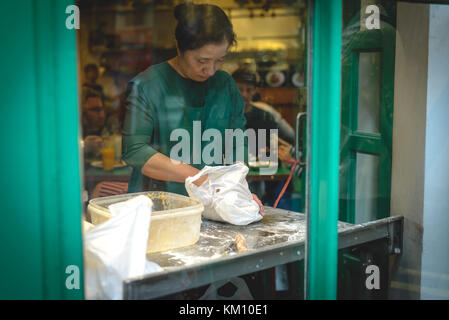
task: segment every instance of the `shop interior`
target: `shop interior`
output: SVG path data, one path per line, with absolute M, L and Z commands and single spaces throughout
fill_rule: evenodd
M 173 15 L 173 9 L 178 3 L 174 1 L 79 1 L 78 4 L 83 14 L 80 21 L 83 26 L 77 34 L 81 96 L 82 121 L 84 128 L 83 138 L 89 137 L 89 122 L 99 121 L 104 124 L 102 129 L 93 132 L 98 138 L 96 143 L 114 149 L 115 157 L 114 170 L 104 171 L 100 149 L 90 137 L 85 142 L 84 180 L 86 189 L 85 198 L 90 199 L 102 196 L 121 194 L 126 191 L 131 169 L 121 160 L 121 126 L 123 121 L 126 85 L 135 76 L 150 66 L 166 61 L 176 55 L 174 32 L 176 21 Z M 230 74 L 240 67 L 247 67 L 259 75 L 257 96 L 253 100 L 265 102 L 274 108 L 289 125 L 293 129 L 296 125 L 296 115 L 306 109 L 306 88 L 305 81 L 306 59 L 307 6 L 305 1 L 241 1 L 227 0 L 208 3 L 220 5 L 229 16 L 237 36 L 237 43 L 231 50 L 222 69 Z M 278 181 L 270 184 L 260 196 L 266 205 L 273 205 L 289 174 L 289 164 L 279 160 L 280 170 L 273 175 L 259 176 L 256 168 L 249 174 L 259 181 Z M 287 190 L 279 201 L 279 208 L 292 209 L 302 212 L 303 204 L 303 179 L 296 174 Z M 99 119 L 88 120 L 91 113 L 85 111 L 86 93 L 90 89 L 100 91 L 102 95 L 102 106 L 105 114 Z M 294 139 L 290 141 L 293 148 Z
M 205 219 L 196 200 L 174 196 L 175 208 L 166 209 L 166 195 L 153 199 L 157 210 L 180 214 L 195 209 L 197 230 L 190 233 L 189 224 L 178 219 L 181 232 L 170 232 L 183 240 L 196 235 L 190 245 L 157 249 L 153 239 L 139 242 L 141 263 L 154 263 L 115 283 L 119 289 L 116 299 L 449 299 L 448 211 L 449 177 L 448 113 L 449 87 L 448 39 L 449 7 L 446 1 L 332 0 L 193 0 L 221 6 L 231 20 L 238 42 L 230 51 L 221 70 L 231 74 L 241 66 L 258 74 L 258 87 L 252 101 L 266 103 L 294 130 L 288 157 L 278 159 L 275 173 L 263 174 L 260 164 L 248 165 L 247 183 L 265 183 L 260 197 L 267 211 L 260 221 L 241 226 Z M 2 68 L 12 77 L 3 82 L 6 111 L 0 116 L 1 140 L 14 156 L 3 156 L 1 168 L 4 215 L 1 232 L 6 259 L 1 268 L 2 297 L 25 299 L 85 299 L 92 267 L 85 259 L 91 231 L 112 219 L 109 206 L 129 200 L 128 186 L 132 169 L 122 158 L 122 133 L 127 85 L 139 73 L 176 55 L 173 9 L 181 0 L 77 0 L 81 29 L 67 30 L 64 12 L 73 1 L 40 0 L 19 5 L 0 4 L 2 19 L 17 28 L 15 33 L 1 33 L 9 50 L 3 50 Z M 109 245 L 120 238 L 110 235 L 106 242 L 113 255 L 131 252 Z M 125 243 L 134 237 L 120 233 Z M 150 225 L 159 224 L 157 213 Z M 111 298 L 112 289 L 100 298 Z
M 392 165 L 397 171 L 398 156 L 392 161 L 392 153 L 400 154 L 402 144 L 397 142 L 392 146 L 393 108 L 396 114 L 394 122 L 402 111 L 401 81 L 405 76 L 402 65 L 407 63 L 397 50 L 399 41 L 407 42 L 409 35 L 402 26 L 403 36 L 395 39 L 394 33 L 416 13 L 411 5 L 403 4 L 398 11 L 396 4 L 386 1 L 343 1 L 342 63 L 342 97 L 340 163 L 340 203 L 339 220 L 354 223 L 364 223 L 396 215 L 403 199 L 398 200 L 398 186 L 405 178 L 392 174 Z M 104 172 L 99 154 L 91 158 L 85 154 L 84 168 L 85 200 L 125 193 L 130 170 L 120 159 L 121 151 L 120 128 L 126 83 L 149 66 L 165 61 L 176 55 L 174 28 L 176 24 L 172 11 L 178 1 L 120 0 L 119 1 L 78 1 L 83 14 L 81 22 L 85 27 L 78 32 L 79 88 L 88 82 L 85 66 L 94 64 L 98 69 L 98 77 L 95 82 L 102 87 L 107 131 L 102 134 L 103 143 L 111 144 L 115 151 L 115 166 L 113 170 Z M 259 74 L 258 93 L 253 100 L 270 104 L 295 131 L 295 146 L 300 150 L 291 156 L 297 160 L 306 161 L 305 139 L 306 123 L 301 116 L 307 113 L 307 89 L 308 53 L 307 49 L 309 9 L 307 1 L 291 1 L 228 0 L 224 1 L 207 1 L 223 8 L 233 24 L 238 43 L 231 50 L 222 69 L 230 74 L 243 65 Z M 279 160 L 279 170 L 273 175 L 261 176 L 256 167 L 249 171 L 248 179 L 267 181 L 262 200 L 265 205 L 300 212 L 305 210 L 306 171 L 297 169 L 284 194 L 282 190 L 292 167 L 290 163 Z M 339 253 L 339 269 L 348 264 L 346 271 L 357 275 L 358 279 L 364 275 L 360 273 L 361 267 L 374 259 L 383 265 L 390 265 L 390 273 L 384 273 L 383 278 L 392 278 L 391 269 L 398 262 L 395 258 L 388 263 L 383 255 L 385 244 L 381 241 L 367 246 L 368 250 L 353 248 Z M 253 283 L 271 283 L 272 287 L 281 286 L 276 297 L 303 297 L 303 291 L 282 291 L 298 279 L 296 270 L 304 270 L 304 266 L 294 263 L 272 269 L 272 276 L 261 273 Z M 360 10 L 374 4 L 380 6 L 382 40 L 372 45 L 359 34 L 366 29 L 365 13 Z M 361 296 L 368 298 L 385 297 L 384 293 L 367 292 L 350 284 L 358 281 L 341 271 L 339 278 L 339 298 Z M 399 295 L 409 292 L 400 286 L 405 276 L 403 266 L 392 291 Z M 358 65 L 359 77 L 354 87 L 354 57 L 352 52 L 359 52 Z M 358 90 L 358 110 L 354 119 L 354 90 Z M 395 140 L 405 139 L 404 132 L 396 131 Z M 382 138 L 380 147 L 371 147 L 378 145 L 377 134 Z M 396 61 L 396 74 L 393 69 Z

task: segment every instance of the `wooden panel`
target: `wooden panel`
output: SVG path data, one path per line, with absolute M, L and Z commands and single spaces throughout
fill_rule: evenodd
M 295 128 L 296 116 L 299 111 L 299 108 L 296 106 L 284 106 L 286 105 L 278 106 L 274 105 L 275 109 L 279 112 L 280 112 L 283 118 L 291 125 L 294 130 Z
M 269 104 L 274 107 L 291 126 L 295 129 L 295 122 L 296 116 L 299 111 L 299 89 L 291 87 L 269 88 L 258 88 L 258 92 L 260 93 L 261 97 L 261 101 Z
M 275 105 L 284 104 L 296 104 L 298 101 L 298 97 L 299 89 L 290 87 L 282 87 L 278 88 L 258 88 L 258 92 L 259 92 L 261 96 L 261 100 L 269 104 Z

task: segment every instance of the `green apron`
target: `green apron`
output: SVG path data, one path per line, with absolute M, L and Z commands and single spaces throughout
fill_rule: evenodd
M 223 71 L 218 71 L 205 82 L 197 82 L 181 77 L 168 63 L 164 62 L 150 67 L 131 80 L 128 85 L 126 103 L 126 112 L 123 130 L 122 149 L 123 160 L 133 168 L 129 183 L 128 192 L 138 192 L 148 190 L 163 190 L 180 194 L 187 194 L 183 183 L 168 182 L 164 183 L 145 177 L 141 174 L 142 166 L 155 154 L 159 152 L 169 157 L 172 150 L 179 150 L 181 138 L 184 142 L 189 141 L 190 147 L 189 152 L 174 152 L 176 156 L 184 162 L 200 169 L 206 165 L 223 165 L 223 159 L 222 154 L 209 153 L 216 160 L 212 163 L 204 163 L 203 149 L 215 139 L 202 136 L 205 130 L 216 129 L 221 135 L 221 152 L 225 154 L 225 129 L 238 129 L 245 130 L 244 101 L 232 77 Z M 230 163 L 236 160 L 236 156 L 243 154 L 245 163 L 247 159 L 247 142 L 245 137 L 243 144 L 239 139 L 235 139 L 231 151 L 232 159 L 227 158 L 225 163 Z M 207 132 L 218 132 L 213 130 Z

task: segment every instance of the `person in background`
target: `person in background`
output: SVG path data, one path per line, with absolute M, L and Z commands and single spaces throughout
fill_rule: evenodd
M 278 157 L 281 161 L 285 161 L 293 159 L 294 150 L 291 143 L 294 143 L 294 131 L 286 121 L 280 115 L 276 110 L 267 104 L 261 102 L 256 103 L 252 100 L 257 93 L 258 75 L 247 68 L 243 67 L 236 70 L 232 75 L 240 91 L 245 102 L 245 116 L 247 120 L 246 129 L 251 128 L 256 130 L 261 129 L 267 130 L 267 134 L 270 129 L 278 129 L 279 138 L 277 136 L 278 150 Z M 275 196 L 272 191 L 279 187 L 279 182 L 274 182 L 257 181 L 249 183 L 250 189 L 260 197 L 265 205 L 273 205 Z M 265 147 L 269 148 L 270 142 L 268 133 Z M 264 108 L 259 108 L 262 104 Z M 266 150 L 258 150 L 261 151 L 268 151 Z M 288 186 L 291 190 L 291 185 Z
M 246 129 L 251 128 L 256 130 L 259 129 L 263 129 L 267 130 L 266 140 L 266 146 L 269 147 L 270 143 L 270 137 L 268 133 L 270 129 L 277 129 L 279 132 L 279 126 L 271 113 L 260 108 L 255 107 L 252 100 L 257 91 L 257 74 L 245 68 L 239 68 L 232 75 L 243 98 L 245 104 L 244 107 L 244 112 L 246 120 Z
M 104 97 L 103 88 L 99 83 L 98 85 L 97 81 L 99 77 L 99 70 L 96 64 L 87 64 L 84 69 L 85 82 L 83 83 L 82 87 L 83 91 L 95 91 L 99 93 L 102 100 L 104 100 Z
M 279 112 L 270 105 L 264 102 L 260 101 L 252 101 L 252 106 L 258 108 L 267 112 L 273 116 L 275 122 L 276 122 L 279 129 L 279 136 L 283 141 L 293 145 L 295 141 L 295 134 L 294 130 L 286 120 L 282 116 Z
M 106 121 L 105 112 L 100 93 L 97 91 L 88 89 L 84 91 L 82 114 L 82 125 L 85 156 L 87 159 L 98 158 L 102 145 L 103 141 L 101 137 L 105 134 L 105 125 Z
M 258 108 L 270 113 L 273 117 L 279 128 L 279 138 L 281 138 L 283 142 L 286 142 L 293 145 L 295 141 L 295 131 L 291 126 L 274 107 L 263 101 L 261 101 L 261 95 L 257 90 L 257 86 L 256 86 L 253 97 L 251 99 L 251 105 Z M 239 69 L 242 70 L 246 70 L 255 74 L 257 78 L 257 82 L 256 85 L 260 82 L 260 75 L 249 66 L 242 65 Z
M 258 160 L 260 157 L 260 153 L 264 152 L 268 154 L 270 146 L 270 140 L 275 139 L 274 143 L 278 143 L 277 138 L 279 137 L 270 137 L 270 130 L 275 129 L 279 131 L 279 127 L 274 118 L 270 113 L 262 109 L 254 107 L 252 100 L 257 88 L 257 77 L 256 73 L 252 72 L 248 69 L 244 68 L 239 68 L 232 75 L 243 98 L 245 104 L 244 109 L 244 113 L 247 121 L 246 124 L 246 129 L 254 129 L 256 132 L 256 137 L 258 137 L 258 130 L 262 129 L 266 131 L 266 140 L 264 146 L 266 146 L 261 148 L 262 142 L 258 140 L 257 143 L 257 154 L 253 156 Z M 251 191 L 257 194 L 261 198 L 265 195 L 265 187 L 266 185 L 264 181 L 257 181 L 249 183 Z
M 102 99 L 99 93 L 95 91 L 86 91 L 83 100 L 83 112 L 82 116 L 83 130 L 83 136 L 94 135 L 101 136 L 105 128 L 106 119 L 105 112 Z
M 103 90 L 104 105 L 107 113 L 113 113 L 118 112 L 120 100 L 120 95 L 122 92 L 122 88 L 117 85 L 117 79 L 120 74 L 120 71 L 114 70 L 111 66 L 110 58 L 104 55 L 100 59 L 100 69 L 102 70 L 100 78 L 98 79 L 98 83 L 102 86 Z
M 112 72 L 108 66 L 105 59 L 101 59 L 100 68 L 98 68 L 96 64 L 89 64 L 84 67 L 85 75 L 85 81 L 82 87 L 84 96 L 89 92 L 95 91 L 100 95 L 102 102 L 106 120 L 106 125 L 112 133 L 119 134 L 121 129 L 119 120 L 120 109 L 120 105 L 123 101 L 122 97 L 124 93 L 124 86 L 122 85 L 123 79 L 122 81 L 123 76 L 117 72 Z M 101 67 L 106 70 L 101 73 L 101 77 L 99 76 Z M 118 81 L 120 81 L 120 87 L 118 87 Z
M 174 10 L 175 17 L 178 22 L 175 31 L 177 54 L 174 58 L 150 67 L 138 75 L 128 83 L 124 124 L 122 133 L 123 143 L 123 160 L 133 168 L 129 184 L 128 192 L 135 192 L 153 189 L 153 180 L 164 183 L 157 188 L 167 191 L 186 195 L 185 184 L 186 178 L 197 174 L 205 164 L 201 158 L 201 163 L 195 163 L 191 160 L 194 152 L 190 152 L 190 158 L 183 162 L 170 159 L 171 150 L 178 142 L 170 139 L 172 131 L 181 127 L 189 132 L 189 146 L 194 146 L 193 127 L 195 120 L 201 123 L 200 137 L 206 129 L 217 129 L 223 136 L 226 129 L 244 129 L 245 119 L 243 112 L 244 103 L 233 79 L 225 72 L 220 70 L 230 47 L 235 43 L 235 36 L 231 22 L 222 9 L 215 5 L 190 3 L 177 5 Z M 235 156 L 240 149 L 246 157 L 247 144 L 236 143 L 232 151 Z M 206 180 L 208 176 L 204 176 L 193 183 L 199 186 Z M 260 213 L 263 214 L 263 207 L 257 196 L 253 195 L 260 208 Z M 203 144 L 199 143 L 201 150 L 196 151 L 202 153 Z

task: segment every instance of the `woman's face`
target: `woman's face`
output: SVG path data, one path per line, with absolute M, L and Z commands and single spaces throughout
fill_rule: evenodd
M 206 81 L 210 77 L 214 75 L 216 71 L 220 69 L 224 63 L 225 57 L 228 51 L 229 45 L 228 41 L 225 40 L 221 43 L 213 43 L 207 44 L 197 49 L 185 51 L 179 55 L 179 66 L 183 74 L 187 77 L 195 81 L 202 82 Z

